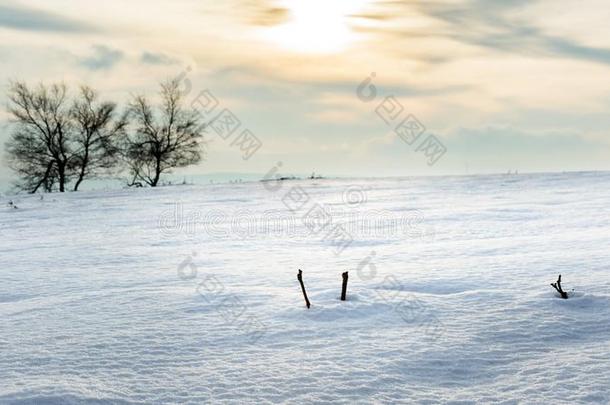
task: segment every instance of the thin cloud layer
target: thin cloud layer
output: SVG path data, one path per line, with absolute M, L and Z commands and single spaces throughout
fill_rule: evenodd
M 60 15 L 18 5 L 0 5 L 0 27 L 28 31 L 48 31 L 64 33 L 74 33 L 93 32 L 97 31 L 95 25 L 73 20 Z
M 430 16 L 440 19 L 450 24 L 451 28 L 446 35 L 450 38 L 470 44 L 487 47 L 493 49 L 533 56 L 547 57 L 551 56 L 592 61 L 606 64 L 610 63 L 610 48 L 603 48 L 587 46 L 569 38 L 559 37 L 546 34 L 523 18 L 515 17 L 513 13 L 518 9 L 533 2 L 521 0 L 508 1 L 490 0 L 472 0 L 459 4 L 451 3 L 446 5 L 441 2 L 421 3 L 419 7 Z

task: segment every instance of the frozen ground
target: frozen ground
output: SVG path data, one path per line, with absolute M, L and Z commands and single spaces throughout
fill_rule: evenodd
M 540 404 L 609 403 L 610 383 L 610 173 L 367 180 L 328 180 L 285 182 L 280 190 L 267 190 L 262 183 L 99 192 L 13 198 L 19 209 L 9 208 L 3 196 L 0 209 L 0 403 L 60 404 L 69 403 L 253 403 L 357 403 L 525 403 Z M 301 218 L 318 202 L 332 213 L 332 222 L 323 231 L 309 233 Z M 310 200 L 292 216 L 282 200 L 294 185 L 307 191 Z M 339 254 L 340 244 L 324 234 L 341 223 L 354 241 Z M 549 285 L 561 272 L 566 289 L 575 289 L 570 300 L 560 300 Z M 301 267 L 313 307 L 306 311 L 295 275 Z M 348 302 L 338 301 L 342 271 L 350 270 Z M 317 231 L 325 222 L 308 222 Z

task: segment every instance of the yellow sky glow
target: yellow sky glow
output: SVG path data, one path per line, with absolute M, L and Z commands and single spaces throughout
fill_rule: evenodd
M 358 34 L 352 30 L 349 24 L 349 17 L 362 11 L 371 0 L 355 0 L 330 2 L 323 0 L 295 0 L 291 1 L 284 1 L 279 5 L 287 10 L 290 18 L 285 23 L 261 30 L 260 37 L 285 49 L 293 52 L 308 53 L 330 53 L 343 51 L 352 43 L 357 40 Z

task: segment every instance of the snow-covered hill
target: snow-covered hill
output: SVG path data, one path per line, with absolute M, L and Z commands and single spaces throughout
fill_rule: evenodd
M 253 403 L 457 403 L 609 403 L 610 392 L 610 173 L 570 174 L 359 180 L 313 180 L 78 193 L 14 197 L 15 210 L 4 196 L 0 208 L 0 403 Z M 550 285 L 561 272 L 565 290 L 574 290 L 569 300 L 559 300 Z M 306 310 L 296 276 L 301 268 L 312 307 Z M 340 302 L 341 273 L 349 270 L 348 301 Z

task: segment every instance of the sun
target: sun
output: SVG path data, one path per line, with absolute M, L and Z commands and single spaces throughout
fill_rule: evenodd
M 363 9 L 370 0 L 285 0 L 280 2 L 280 6 L 288 10 L 288 21 L 279 25 L 264 29 L 261 34 L 264 39 L 290 51 L 305 53 L 331 53 L 338 52 L 346 48 L 357 39 L 357 35 L 349 25 L 349 18 Z

